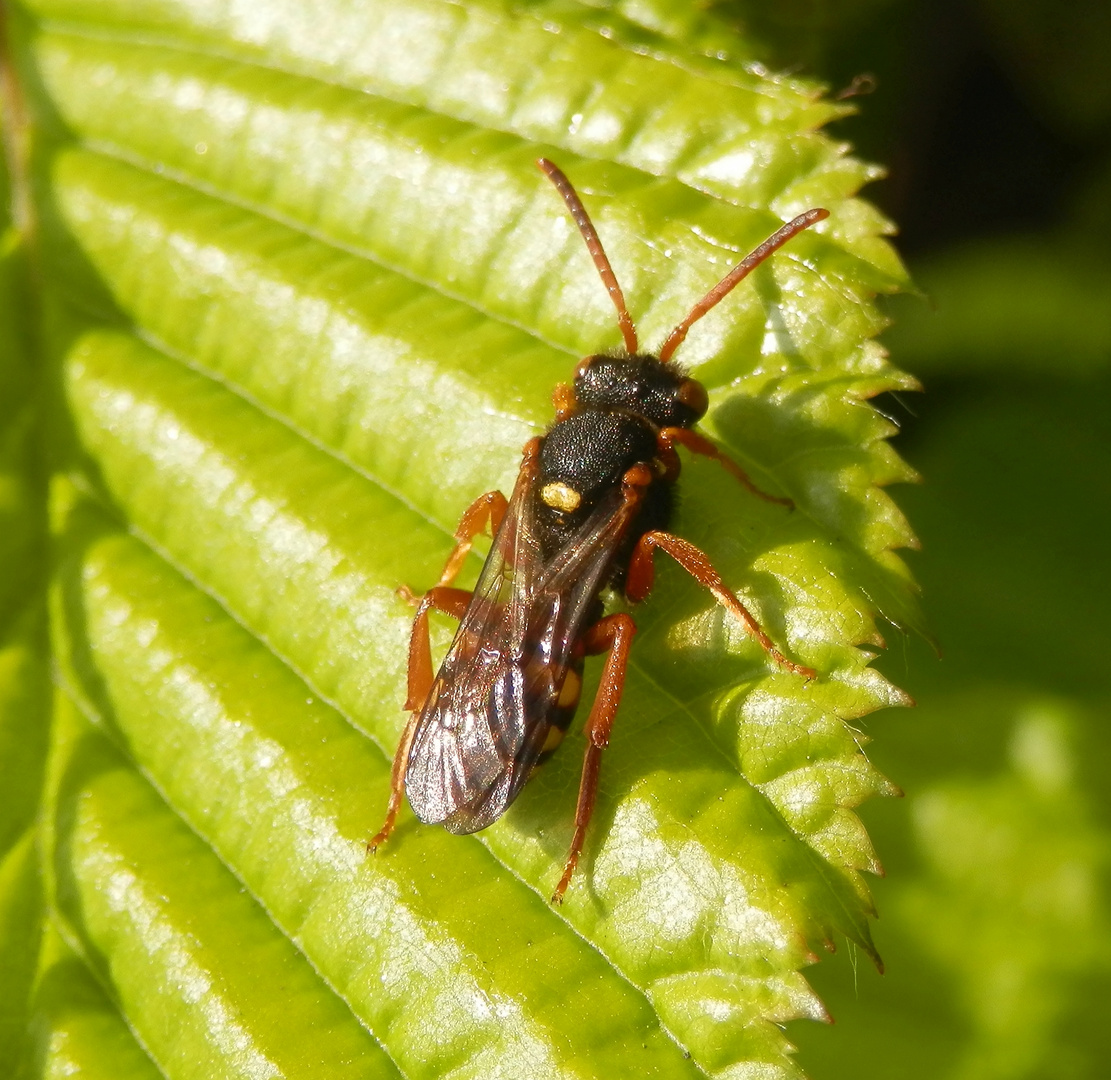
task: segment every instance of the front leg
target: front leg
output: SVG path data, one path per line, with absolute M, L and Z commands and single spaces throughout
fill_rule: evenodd
M 775 496 L 765 492 L 756 486 L 743 469 L 729 457 L 723 453 L 706 437 L 689 429 L 680 427 L 668 427 L 660 430 L 657 437 L 665 462 L 668 455 L 674 455 L 676 443 L 682 445 L 692 452 L 715 460 L 742 484 L 753 494 L 766 501 L 794 508 L 794 502 L 790 498 Z
M 456 543 L 447 561 L 437 584 L 441 586 L 451 585 L 461 570 L 467 556 L 473 545 L 474 538 L 484 531 L 489 523 L 491 535 L 495 534 L 500 527 L 508 507 L 507 499 L 501 492 L 495 490 L 484 494 L 474 501 L 463 514 L 454 536 Z
M 814 669 L 794 663 L 779 651 L 754 617 L 727 586 L 704 552 L 684 539 L 662 531 L 650 531 L 643 535 L 634 550 L 626 580 L 626 596 L 635 603 L 649 594 L 654 580 L 653 550 L 660 548 L 671 556 L 697 581 L 708 589 L 719 603 L 737 617 L 771 657 L 782 667 L 808 679 L 816 677 Z

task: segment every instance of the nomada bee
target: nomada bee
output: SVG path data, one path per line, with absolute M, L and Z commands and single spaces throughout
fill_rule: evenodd
M 464 835 L 487 827 L 505 812 L 533 773 L 558 747 L 578 706 L 585 656 L 606 653 L 601 682 L 585 727 L 586 745 L 570 852 L 551 901 L 560 903 L 580 857 L 596 797 L 602 751 L 606 748 L 621 697 L 635 624 L 627 612 L 605 615 L 601 594 L 609 587 L 621 589 L 631 603 L 644 599 L 653 587 L 655 550 L 665 551 L 739 620 L 779 666 L 810 679 L 815 671 L 786 659 L 698 548 L 668 531 L 680 467 L 678 446 L 716 460 L 755 496 L 792 507 L 791 501 L 760 492 L 741 468 L 692 427 L 708 409 L 707 390 L 671 360 L 693 324 L 717 304 L 755 268 L 796 235 L 829 215 L 825 209 L 812 209 L 779 228 L 709 291 L 671 332 L 657 355 L 642 353 L 623 294 L 589 216 L 567 177 L 549 160 L 537 164 L 556 187 L 580 231 L 617 312 L 624 352 L 588 356 L 578 364 L 572 383 L 558 385 L 553 396 L 557 418 L 545 435 L 529 439 L 510 499 L 497 490 L 482 495 L 464 512 L 439 583 L 419 598 L 410 641 L 406 709 L 411 711 L 393 762 L 386 822 L 367 847 L 374 852 L 390 835 L 405 791 L 418 820 Z M 437 674 L 433 676 L 427 613 L 433 608 L 459 620 L 459 627 Z M 452 586 L 475 539 L 489 525 L 493 543 L 473 593 Z

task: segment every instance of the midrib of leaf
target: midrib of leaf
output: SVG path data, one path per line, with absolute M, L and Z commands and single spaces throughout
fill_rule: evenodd
M 611 317 L 609 312 L 604 312 L 604 316 L 605 334 L 607 340 L 612 337 L 611 321 Z M 483 486 L 488 486 L 490 473 L 488 472 L 483 482 Z M 592 281 L 590 284 L 590 288 L 596 290 L 597 287 L 595 282 Z M 683 290 L 677 287 L 674 291 L 679 292 Z M 473 494 L 476 489 L 472 488 L 469 494 Z M 686 284 L 683 284 L 681 288 L 686 289 Z M 599 334 L 603 333 L 599 329 Z M 573 275 L 565 275 L 569 277 Z M 562 321 L 558 324 L 562 325 Z M 568 753 L 571 752 L 569 748 Z M 531 154 L 534 151 L 530 151 Z M 556 208 L 558 213 L 558 206 L 557 208 Z M 601 325 L 601 322 L 598 324 Z M 580 255 L 581 258 L 581 252 Z

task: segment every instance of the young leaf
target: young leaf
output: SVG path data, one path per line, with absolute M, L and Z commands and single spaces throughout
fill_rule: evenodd
M 34 0 L 21 47 L 23 78 L 40 126 L 34 172 L 47 277 L 47 332 L 75 448 L 68 481 L 56 486 L 59 555 L 52 616 L 66 691 L 118 746 L 75 735 L 59 825 L 60 912 L 112 983 L 126 1018 L 165 1069 L 187 1072 L 220 1041 L 168 980 L 153 941 L 100 899 L 100 872 L 124 858 L 142 904 L 168 894 L 172 857 L 204 866 L 212 887 L 165 900 L 166 934 L 188 931 L 224 1000 L 265 1028 L 270 986 L 227 967 L 217 909 L 218 856 L 254 897 L 234 907 L 257 951 L 299 970 L 299 1023 L 365 1024 L 407 1075 L 489 1076 L 493 1060 L 520 1076 L 692 1075 L 743 1070 L 797 1076 L 779 1023 L 824 1012 L 799 972 L 838 931 L 872 953 L 863 871 L 880 866 L 852 807 L 892 788 L 865 759 L 850 720 L 905 698 L 868 666 L 878 616 L 920 627 L 912 585 L 894 549 L 913 537 L 880 486 L 912 475 L 883 442 L 891 430 L 864 399 L 914 382 L 886 365 L 872 294 L 899 288 L 904 275 L 856 187 L 875 174 L 815 129 L 844 111 L 808 85 L 709 59 L 611 14 L 571 6 L 384 0 L 362 6 L 253 4 L 251 17 L 195 5 Z M 434 582 L 461 509 L 482 490 L 511 485 L 522 442 L 549 422 L 551 388 L 581 355 L 617 344 L 612 309 L 558 197 L 532 163 L 553 156 L 584 194 L 646 343 L 654 346 L 726 269 L 791 214 L 823 202 L 830 220 L 794 242 L 693 330 L 680 355 L 712 392 L 708 428 L 766 489 L 791 496 L 795 511 L 754 498 L 711 463 L 686 466 L 678 530 L 703 547 L 789 655 L 820 672 L 812 684 L 781 670 L 694 585 L 668 569 L 636 617 L 640 631 L 583 866 L 559 912 L 546 904 L 568 846 L 583 740 L 573 736 L 500 822 L 472 839 L 405 824 L 373 860 L 361 854 L 384 809 L 388 760 L 401 730 L 410 611 L 394 590 Z M 195 830 L 154 843 L 163 804 Z M 159 1037 L 160 1010 L 179 1017 L 179 1041 Z

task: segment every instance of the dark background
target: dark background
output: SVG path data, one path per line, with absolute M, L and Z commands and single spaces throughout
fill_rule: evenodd
M 1069 225 L 1085 196 L 1107 193 L 1111 133 L 1111 6 L 1103 0 L 1079 0 L 1064 5 L 1046 0 L 981 0 L 977 3 L 915 0 L 782 0 L 774 4 L 721 0 L 710 8 L 757 42 L 771 68 L 820 75 L 835 93 L 863 73 L 875 77 L 875 92 L 860 100 L 862 115 L 841 125 L 863 156 L 888 164 L 891 178 L 868 195 L 899 222 L 902 250 L 911 260 L 957 242 L 1023 229 Z
M 855 100 L 861 112 L 832 126 L 861 156 L 888 165 L 889 177 L 864 193 L 898 223 L 897 245 L 923 295 L 890 301 L 894 325 L 885 337 L 895 363 L 919 375 L 927 392 L 876 402 L 901 428 L 895 446 L 923 475 L 923 485 L 893 492 L 923 540 L 923 552 L 909 552 L 942 653 L 895 632 L 880 667 L 919 700 L 918 709 L 868 717 L 869 754 L 907 795 L 861 808 L 889 876 L 873 885 L 880 917 L 874 933 L 888 970 L 881 978 L 850 947 L 807 973 L 838 1021 L 834 1028 L 795 1023 L 789 1029 L 811 1078 L 986 1078 L 1102 1077 L 1109 1074 L 1111 977 L 1109 676 L 1111 659 L 1111 2 L 862 0 L 760 3 L 724 0 L 711 8 L 757 45 L 771 68 L 820 76 L 835 92 L 867 74 L 875 89 Z

